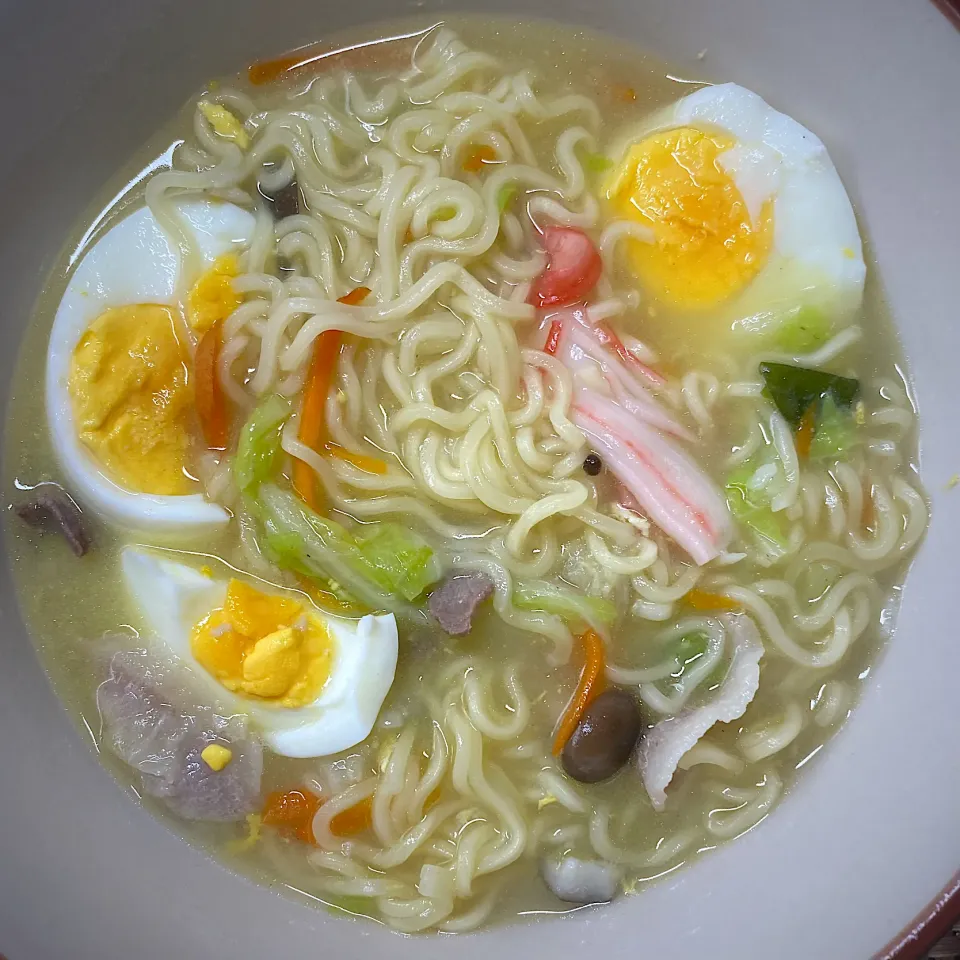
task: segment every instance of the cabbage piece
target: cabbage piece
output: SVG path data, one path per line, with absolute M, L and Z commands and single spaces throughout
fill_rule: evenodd
M 395 523 L 384 523 L 367 528 L 370 532 L 361 535 L 357 542 L 360 556 L 366 565 L 365 573 L 386 590 L 402 596 L 411 601 L 422 595 L 427 588 L 439 579 L 440 571 L 432 548 L 421 538 L 411 531 Z
M 282 397 L 274 395 L 261 402 L 254 410 L 241 431 L 233 467 L 234 476 L 241 493 L 246 498 L 255 497 L 260 484 L 270 479 L 276 472 L 281 449 L 281 435 L 283 426 L 291 412 L 290 404 Z
M 497 206 L 500 213 L 504 212 L 516 196 L 518 192 L 518 187 L 514 184 L 506 184 L 500 188 L 497 194 Z
M 271 484 L 263 484 L 259 491 L 259 503 L 265 530 L 264 543 L 277 566 L 312 577 L 331 581 L 332 586 L 342 585 L 348 595 L 372 610 L 386 610 L 409 619 L 421 619 L 421 613 L 406 602 L 412 589 L 415 597 L 437 578 L 433 552 L 416 534 L 391 524 L 388 531 L 374 530 L 361 541 L 338 524 L 315 513 L 294 495 Z M 389 562 L 384 552 L 390 549 L 396 551 L 393 561 Z M 401 570 L 405 557 L 411 569 Z
M 811 461 L 822 461 L 835 460 L 847 454 L 860 440 L 856 421 L 850 411 L 842 409 L 836 404 L 832 397 L 828 395 L 824 401 L 816 426 L 808 457 Z
M 600 598 L 587 596 L 571 589 L 567 589 L 544 581 L 518 581 L 514 586 L 513 601 L 516 608 L 551 613 L 568 622 L 609 625 L 616 619 L 617 613 L 616 606 L 610 601 Z
M 675 641 L 676 659 L 680 670 L 706 654 L 708 647 L 707 637 L 701 632 L 696 631 L 683 635 Z
M 583 165 L 586 170 L 593 174 L 602 174 L 609 170 L 614 166 L 614 162 L 605 155 L 597 153 L 588 153 L 584 156 Z
M 724 489 L 730 512 L 741 525 L 747 528 L 767 556 L 772 560 L 784 556 L 789 550 L 789 539 L 779 515 L 772 511 L 770 494 L 756 479 L 761 469 L 749 462 L 730 474 Z
M 826 311 L 813 305 L 802 305 L 786 313 L 773 334 L 773 345 L 788 353 L 794 354 L 810 352 L 829 340 L 834 331 L 834 325 Z
M 808 409 L 814 408 L 815 426 L 818 422 L 825 402 L 829 396 L 838 407 L 850 408 L 859 395 L 860 385 L 858 380 L 795 365 L 769 362 L 761 362 L 758 369 L 764 380 L 766 392 L 791 427 L 796 431 Z

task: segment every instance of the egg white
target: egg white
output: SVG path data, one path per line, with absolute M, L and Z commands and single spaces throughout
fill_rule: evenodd
M 736 146 L 721 155 L 719 162 L 737 185 L 754 223 L 767 199 L 773 199 L 773 243 L 767 261 L 744 291 L 735 297 L 728 311 L 735 315 L 735 329 L 760 332 L 776 327 L 790 309 L 805 305 L 819 307 L 841 323 L 861 306 L 866 269 L 859 232 L 849 197 L 822 141 L 798 122 L 770 107 L 760 96 L 736 84 L 728 83 L 701 88 L 651 116 L 639 129 L 632 129 L 612 151 L 618 163 L 632 144 L 655 132 L 680 127 L 722 131 L 736 140 Z
M 161 496 L 126 490 L 105 474 L 77 435 L 68 387 L 71 360 L 75 347 L 92 322 L 109 308 L 145 303 L 174 305 L 181 257 L 148 208 L 142 207 L 116 224 L 85 253 L 71 277 L 58 308 L 49 339 L 46 375 L 46 406 L 54 450 L 77 498 L 108 520 L 147 535 L 194 535 L 207 532 L 228 522 L 230 516 L 220 506 L 207 502 L 200 494 Z M 178 204 L 178 212 L 197 247 L 205 268 L 220 256 L 250 242 L 256 220 L 249 212 L 230 204 L 193 200 Z
M 398 634 L 394 615 L 366 615 L 358 621 L 335 617 L 313 610 L 323 621 L 335 645 L 330 676 L 317 699 L 304 707 L 285 708 L 229 692 L 194 659 L 190 644 L 191 629 L 213 609 L 222 607 L 227 594 L 227 581 L 210 578 L 191 567 L 136 547 L 126 547 L 122 552 L 122 570 L 127 589 L 140 610 L 153 638 L 168 655 L 175 657 L 222 708 L 247 715 L 270 749 L 281 755 L 296 758 L 320 757 L 338 753 L 362 741 L 370 734 L 395 675 L 398 653 Z

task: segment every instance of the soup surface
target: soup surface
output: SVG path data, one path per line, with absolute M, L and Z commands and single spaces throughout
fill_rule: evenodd
M 851 205 L 824 147 L 814 135 L 740 86 L 695 82 L 633 49 L 554 25 L 462 20 L 368 33 L 314 46 L 207 86 L 94 203 L 48 283 L 23 350 L 3 457 L 12 560 L 24 614 L 59 694 L 118 778 L 179 833 L 250 876 L 402 931 L 465 931 L 498 919 L 567 910 L 628 894 L 759 824 L 848 715 L 895 614 L 908 562 L 927 525 L 927 508 L 916 470 L 915 414 L 904 365 L 865 261 Z

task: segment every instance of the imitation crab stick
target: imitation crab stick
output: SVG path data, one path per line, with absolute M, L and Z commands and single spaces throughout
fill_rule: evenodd
M 732 533 L 732 523 L 726 503 L 700 468 L 690 457 L 675 446 L 655 428 L 629 412 L 612 399 L 581 386 L 575 390 L 572 420 L 588 437 L 592 447 L 605 461 L 617 477 L 634 496 L 649 518 L 682 547 L 697 564 L 701 565 L 716 557 L 726 546 Z

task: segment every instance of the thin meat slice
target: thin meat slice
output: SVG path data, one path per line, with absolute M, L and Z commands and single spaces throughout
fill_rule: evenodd
M 428 604 L 430 612 L 448 634 L 457 636 L 466 634 L 471 630 L 473 616 L 479 604 L 492 595 L 494 588 L 493 582 L 487 574 L 479 571 L 453 573 L 443 583 L 430 594 Z
M 702 707 L 685 710 L 676 716 L 659 721 L 641 740 L 637 756 L 638 767 L 644 784 L 655 809 L 662 810 L 666 803 L 666 788 L 670 783 L 682 757 L 718 722 L 729 722 L 741 717 L 757 692 L 759 684 L 759 662 L 765 650 L 753 620 L 742 614 L 730 614 L 722 617 L 731 650 L 731 658 L 727 674 L 714 699 Z
M 686 551 L 697 564 L 702 565 L 714 558 L 726 547 L 732 534 L 732 523 L 727 505 L 716 488 L 694 461 L 642 418 L 610 398 L 581 386 L 575 390 L 571 420 L 587 435 L 593 449 L 601 455 L 623 485 L 631 492 L 647 515 Z
M 548 256 L 547 267 L 534 281 L 527 301 L 538 308 L 569 305 L 584 299 L 597 283 L 602 273 L 602 263 L 600 255 L 589 236 L 577 228 L 551 225 L 544 228 L 542 242 Z
M 62 535 L 75 555 L 79 557 L 85 555 L 90 546 L 90 538 L 82 519 L 82 512 L 76 503 L 58 484 L 45 483 L 35 488 L 31 498 L 14 505 L 14 510 L 20 519 L 29 525 L 41 529 L 54 529 Z
M 186 819 L 208 821 L 236 821 L 259 809 L 263 749 L 259 741 L 249 736 L 244 718 L 220 716 L 208 707 L 190 705 L 159 662 L 142 652 L 117 652 L 110 661 L 109 676 L 98 690 L 97 701 L 102 720 L 105 742 L 122 760 L 140 772 L 144 793 L 162 799 L 173 812 Z M 200 756 L 203 750 L 214 742 L 228 748 L 233 756 L 221 771 L 213 771 Z

